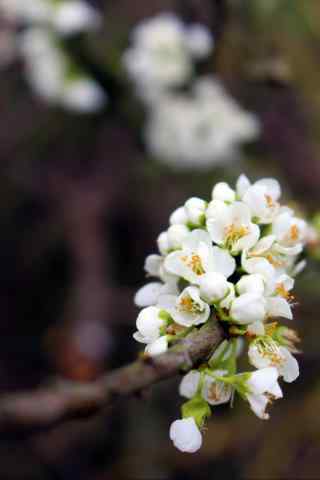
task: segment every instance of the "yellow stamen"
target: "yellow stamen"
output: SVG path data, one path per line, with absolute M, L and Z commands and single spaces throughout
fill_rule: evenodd
M 192 254 L 190 258 L 190 256 L 186 256 L 182 257 L 182 261 L 189 267 L 190 267 L 195 274 L 199 276 L 204 274 L 205 273 L 200 256 L 196 254 Z
M 242 225 L 238 227 L 233 224 L 231 224 L 225 228 L 225 230 L 226 244 L 231 246 L 240 239 L 249 233 L 249 229 L 246 227 Z
M 283 283 L 280 283 L 276 285 L 276 293 L 285 299 L 289 301 L 293 301 L 295 298 L 285 287 Z

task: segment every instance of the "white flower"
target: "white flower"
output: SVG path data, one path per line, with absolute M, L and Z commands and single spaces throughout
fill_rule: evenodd
M 181 451 L 189 453 L 193 453 L 200 449 L 202 442 L 202 437 L 200 432 L 193 417 L 189 417 L 181 420 L 177 420 L 172 423 L 170 429 L 170 438 L 173 442 L 175 447 Z
M 204 223 L 205 219 L 205 212 L 207 205 L 205 201 L 199 198 L 193 197 L 192 196 L 185 204 L 185 211 L 187 215 L 189 221 L 192 225 L 197 226 L 201 225 L 201 223 Z
M 166 284 L 172 285 L 172 288 L 176 288 L 178 277 L 172 274 L 167 271 L 164 265 L 165 257 L 161 255 L 152 254 L 147 256 L 145 263 L 144 268 L 148 276 L 159 278 Z
M 183 241 L 191 231 L 186 226 L 181 224 L 176 224 L 170 226 L 166 232 L 162 232 L 158 237 L 157 241 L 159 250 L 162 255 L 166 255 L 169 251 L 174 250 L 181 248 Z
M 231 202 L 235 201 L 236 195 L 234 190 L 230 188 L 228 184 L 224 182 L 220 182 L 214 186 L 212 193 L 212 199 L 214 200 L 218 200 L 227 202 Z
M 190 399 L 196 395 L 198 388 L 201 376 L 199 371 L 195 370 L 192 370 L 186 374 L 183 378 L 180 384 L 179 389 L 179 394 L 184 397 Z
M 245 293 L 234 299 L 231 305 L 230 312 L 230 316 L 234 322 L 241 324 L 250 324 L 254 322 L 262 322 L 266 315 L 266 310 L 264 297 L 262 295 L 255 293 Z
M 204 300 L 210 304 L 212 304 L 221 300 L 226 297 L 230 290 L 229 285 L 224 275 L 220 273 L 214 272 L 209 272 L 201 276 L 199 283 L 200 295 Z
M 193 59 L 202 59 L 210 53 L 213 43 L 210 33 L 206 27 L 197 24 L 187 27 L 175 14 L 164 13 L 140 23 L 133 31 L 131 45 L 126 51 L 123 57 L 123 62 L 128 74 L 136 85 L 139 96 L 146 102 L 153 102 L 166 89 L 181 85 L 190 79 L 194 69 Z
M 155 340 L 147 345 L 144 352 L 150 355 L 153 356 L 159 355 L 166 352 L 168 348 L 168 341 L 166 336 L 164 335 Z
M 257 416 L 262 419 L 268 419 L 270 415 L 265 412 L 267 406 L 270 401 L 270 397 L 275 399 L 282 398 L 282 392 L 277 380 L 278 378 L 278 372 L 276 368 L 272 367 L 266 367 L 268 368 L 263 368 L 252 373 L 246 383 L 246 385 L 249 389 L 249 392 L 245 395 L 250 404 L 250 407 Z
M 65 83 L 61 94 L 60 103 L 65 107 L 73 111 L 80 113 L 90 113 L 98 111 L 105 105 L 107 100 L 104 92 L 97 82 L 87 77 L 83 77 L 79 76 L 79 77 L 71 81 Z
M 217 247 L 213 247 L 208 233 L 203 230 L 197 229 L 192 231 L 182 243 L 182 249 L 171 253 L 167 257 L 164 264 L 167 271 L 183 278 L 193 284 L 198 284 L 202 275 L 209 272 L 216 272 L 221 273 L 227 278 L 235 271 L 235 262 L 228 252 Z
M 204 384 L 202 390 L 202 395 L 205 400 L 211 405 L 218 405 L 229 402 L 231 398 L 233 390 L 232 386 L 225 383 L 219 380 L 214 378 L 213 376 L 205 375 L 204 380 Z M 216 370 L 211 373 L 218 376 L 222 376 L 227 372 Z
M 177 169 L 203 169 L 232 160 L 236 156 L 241 143 L 252 140 L 258 136 L 258 122 L 254 116 L 242 110 L 226 92 L 219 82 L 211 79 L 203 78 L 196 80 L 191 93 L 174 93 L 170 92 L 162 95 L 152 106 L 149 115 L 145 133 L 145 139 L 148 149 L 158 160 L 166 163 Z
M 71 35 L 85 30 L 87 31 L 97 29 L 101 23 L 101 18 L 98 12 L 87 3 L 81 0 L 67 0 L 69 1 L 58 2 L 55 8 L 55 13 L 52 19 L 54 28 L 56 29 L 58 33 L 65 35 Z
M 297 361 L 286 347 L 280 345 L 269 337 L 262 337 L 251 342 L 248 353 L 250 363 L 257 368 L 260 369 L 268 367 L 273 367 L 277 368 L 279 375 L 283 377 L 285 381 L 291 383 L 299 376 L 299 366 Z
M 177 324 L 189 327 L 204 323 L 208 320 L 210 313 L 210 306 L 200 298 L 199 289 L 196 287 L 191 286 L 184 289 L 178 297 L 173 295 L 164 295 L 159 297 L 158 305 L 170 314 L 171 316 Z
M 165 321 L 160 317 L 161 309 L 153 306 L 142 309 L 137 318 L 136 325 L 138 331 L 134 333 L 133 337 L 137 341 L 141 343 L 151 343 L 158 339 L 161 335 L 160 330 L 165 324 Z
M 277 249 L 278 251 L 286 255 L 296 255 L 301 252 L 306 238 L 307 230 L 307 224 L 304 220 L 294 217 L 292 211 L 284 211 L 275 218 L 272 225 L 272 234 L 276 237 Z
M 251 216 L 249 208 L 243 202 L 235 202 L 229 205 L 217 200 L 213 200 L 209 206 L 207 214 L 207 228 L 213 242 L 230 250 L 232 254 L 237 254 L 243 250 L 247 250 L 254 246 L 258 240 L 260 235 L 260 231 L 259 227 L 251 222 Z
M 134 298 L 134 303 L 139 307 L 145 307 L 152 306 L 156 305 L 160 296 L 166 294 L 170 294 L 177 295 L 178 291 L 177 287 L 175 283 L 170 283 L 164 284 L 160 282 L 150 282 L 139 289 L 136 294 Z
M 280 186 L 277 180 L 269 178 L 263 179 L 256 182 L 248 188 L 242 196 L 242 200 L 250 209 L 252 216 L 256 219 L 258 223 L 265 224 L 271 223 L 279 211 L 280 206 L 278 202 L 281 195 L 281 191 Z M 244 189 L 243 184 L 243 179 L 238 183 L 243 187 L 241 189 L 243 194 Z

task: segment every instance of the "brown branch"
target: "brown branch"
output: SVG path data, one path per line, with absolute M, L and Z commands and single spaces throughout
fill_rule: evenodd
M 34 430 L 50 428 L 64 421 L 86 417 L 100 412 L 118 398 L 136 393 L 153 384 L 177 374 L 182 370 L 188 370 L 194 365 L 206 360 L 209 354 L 216 348 L 223 338 L 223 333 L 222 329 L 215 320 L 211 320 L 199 330 L 193 332 L 163 354 L 156 357 L 142 358 L 124 367 L 115 370 L 92 383 L 84 384 L 62 384 L 29 392 L 24 392 L 5 395 L 0 400 L 0 430 L 15 429 L 29 429 Z

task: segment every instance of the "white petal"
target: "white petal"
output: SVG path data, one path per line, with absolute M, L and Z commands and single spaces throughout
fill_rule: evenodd
M 237 196 L 241 199 L 251 184 L 248 178 L 243 174 L 241 174 L 237 181 L 236 186 L 236 188 Z
M 269 419 L 269 414 L 266 413 L 265 410 L 267 406 L 268 402 L 268 400 L 265 395 L 248 394 L 247 396 L 250 406 L 252 410 L 260 419 L 265 419 L 263 420 Z
M 193 453 L 200 449 L 202 442 L 202 437 L 200 432 L 193 417 L 188 418 L 174 421 L 171 425 L 169 435 L 174 444 L 174 446 L 182 452 Z
M 160 272 L 160 267 L 163 261 L 163 257 L 159 255 L 155 254 L 152 254 L 146 257 L 144 268 L 145 270 L 150 276 L 153 276 L 158 277 Z
M 260 295 L 253 293 L 246 293 L 241 295 L 233 301 L 231 306 L 230 313 L 232 319 L 236 322 L 242 324 L 250 324 L 256 321 L 263 321 L 265 317 L 265 303 L 264 298 Z
M 286 318 L 291 320 L 293 317 L 290 305 L 289 305 L 288 301 L 283 298 L 279 297 L 271 297 L 267 299 L 267 315 L 272 318 L 273 317 L 281 317 Z
M 263 295 L 265 290 L 265 284 L 264 277 L 260 274 L 253 274 L 249 275 L 243 275 L 236 285 L 236 289 L 239 294 L 241 295 L 245 293 L 254 293 L 258 294 Z
M 247 384 L 253 394 L 259 395 L 269 391 L 272 387 L 277 381 L 279 375 L 277 369 L 274 367 L 263 368 L 252 372 Z
M 271 196 L 274 201 L 275 199 L 275 201 L 279 199 L 281 195 L 281 189 L 280 185 L 278 181 L 272 178 L 265 178 L 255 182 L 255 185 L 265 187 L 266 189 L 267 194 Z
M 280 347 L 280 351 L 282 355 L 283 355 L 285 359 L 285 363 L 281 366 L 279 368 L 279 372 L 283 377 L 286 382 L 290 383 L 296 380 L 299 375 L 299 366 L 297 361 L 287 348 L 283 347 Z
M 224 201 L 231 202 L 235 201 L 235 194 L 234 190 L 232 190 L 228 184 L 224 182 L 219 182 L 221 183 L 216 184 L 212 192 L 212 199 L 215 200 L 219 200 Z
M 201 297 L 207 302 L 212 303 L 219 301 L 225 297 L 229 291 L 228 283 L 224 275 L 220 273 L 214 272 L 210 272 L 201 276 L 199 283 L 200 293 Z
M 172 213 L 169 219 L 169 223 L 172 225 L 176 224 L 180 224 L 184 225 L 188 222 L 188 218 L 184 207 L 179 207 Z
M 213 247 L 212 250 L 213 262 L 213 266 L 212 271 L 220 273 L 227 278 L 234 273 L 236 267 L 236 263 L 234 258 L 225 250 L 218 247 Z
M 253 323 L 248 325 L 247 332 L 252 335 L 259 336 L 261 336 L 265 334 L 265 328 L 263 323 L 261 322 L 253 322 Z
M 152 282 L 139 289 L 134 298 L 134 303 L 139 307 L 145 307 L 149 306 L 156 305 L 159 296 L 162 290 L 163 284 L 159 282 Z
M 138 330 L 144 338 L 145 337 L 150 342 L 154 341 L 159 337 L 160 333 L 159 329 L 163 324 L 163 320 L 159 317 L 160 309 L 151 305 L 150 307 L 144 308 L 139 314 L 137 318 L 136 325 Z
M 200 243 L 204 243 L 210 246 L 212 245 L 210 237 L 208 233 L 202 229 L 195 229 L 187 236 L 183 242 L 183 248 L 189 249 L 191 251 L 196 251 L 200 244 Z
M 197 392 L 198 387 L 200 379 L 200 374 L 197 370 L 192 370 L 186 374 L 183 378 L 180 384 L 179 389 L 179 394 L 184 397 L 191 399 Z
M 160 355 L 161 354 L 167 351 L 168 347 L 168 343 L 167 338 L 166 336 L 161 336 L 161 337 L 151 343 L 148 344 L 145 349 L 145 352 L 152 356 Z
M 233 247 L 233 251 L 236 253 L 244 250 L 248 250 L 255 246 L 257 242 L 259 239 L 260 234 L 260 230 L 258 226 L 252 223 L 251 222 L 248 226 L 249 230 L 249 233 L 241 238 L 235 243 Z

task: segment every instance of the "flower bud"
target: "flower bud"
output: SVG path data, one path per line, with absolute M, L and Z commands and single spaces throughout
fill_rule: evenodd
M 185 204 L 185 210 L 189 221 L 194 225 L 198 225 L 202 223 L 202 219 L 204 215 L 206 208 L 207 205 L 205 201 L 201 199 L 196 197 L 191 197 Z
M 150 343 L 156 340 L 160 335 L 160 328 L 164 322 L 159 316 L 161 309 L 157 307 L 152 306 L 142 309 L 137 318 L 136 325 L 138 330 L 140 341 L 146 343 Z
M 228 202 L 232 202 L 235 201 L 236 196 L 234 190 L 230 188 L 228 184 L 224 182 L 219 182 L 221 183 L 216 184 L 212 192 L 212 199 L 215 200 L 219 200 Z
M 189 417 L 181 420 L 177 420 L 172 423 L 170 429 L 169 435 L 174 444 L 174 446 L 182 452 L 193 453 L 200 449 L 202 442 L 202 437 L 199 429 L 193 417 Z
M 203 298 L 206 302 L 210 303 L 214 303 L 219 301 L 224 298 L 228 294 L 229 290 L 229 286 L 227 281 L 225 277 L 221 274 L 216 272 L 208 272 L 201 277 L 199 281 L 200 293 L 201 298 Z
M 237 292 L 241 295 L 247 293 L 254 293 L 258 294 L 263 295 L 265 288 L 265 282 L 263 276 L 259 274 L 253 274 L 251 275 L 244 275 L 239 281 L 236 286 L 236 288 Z
M 168 235 L 169 249 L 180 249 L 183 241 L 190 232 L 188 228 L 184 225 L 179 224 L 175 224 L 175 225 L 170 226 L 167 233 Z
M 181 225 L 185 225 L 188 221 L 188 217 L 184 207 L 179 207 L 172 213 L 169 219 L 169 223 L 172 225 L 180 224 Z
M 157 242 L 159 250 L 162 255 L 166 255 L 169 251 L 170 250 L 170 246 L 169 237 L 167 232 L 162 232 L 158 237 Z
M 236 322 L 240 324 L 250 324 L 257 321 L 263 321 L 266 315 L 265 302 L 262 296 L 255 293 L 246 293 L 236 298 L 232 303 L 230 313 L 232 319 Z

